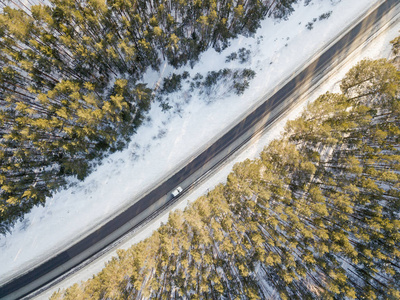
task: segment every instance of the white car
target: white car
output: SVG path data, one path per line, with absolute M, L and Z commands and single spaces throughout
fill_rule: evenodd
M 179 186 L 172 192 L 172 196 L 175 197 L 177 196 L 181 193 L 183 189 Z

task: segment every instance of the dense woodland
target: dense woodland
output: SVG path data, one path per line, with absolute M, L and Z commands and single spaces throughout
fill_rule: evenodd
M 351 69 L 341 82 L 341 94 L 326 93 L 310 104 L 298 119 L 287 123 L 283 138 L 272 142 L 265 148 L 258 159 L 245 161 L 235 165 L 226 182 L 189 205 L 185 210 L 171 212 L 168 222 L 160 227 L 152 236 L 127 250 L 118 250 L 118 256 L 112 259 L 101 272 L 90 280 L 53 294 L 52 299 L 282 299 L 400 299 L 400 73 L 397 67 L 385 59 L 375 61 L 364 60 Z
M 46 197 L 67 183 L 67 176 L 75 176 L 79 179 L 83 179 L 103 155 L 123 148 L 141 123 L 155 96 L 155 91 L 149 88 L 141 80 L 144 73 L 150 68 L 157 70 L 163 61 L 168 61 L 174 68 L 189 63 L 193 66 L 202 52 L 211 47 L 220 51 L 229 45 L 229 40 L 240 34 L 251 35 L 259 26 L 260 20 L 267 16 L 284 17 L 292 10 L 291 5 L 296 0 L 96 0 L 50 0 L 48 5 L 24 5 L 20 2 L 10 0 L 7 7 L 1 3 L 0 24 L 0 233 L 4 234 L 35 205 L 44 204 Z M 249 84 L 245 81 L 236 83 L 237 93 L 241 92 Z

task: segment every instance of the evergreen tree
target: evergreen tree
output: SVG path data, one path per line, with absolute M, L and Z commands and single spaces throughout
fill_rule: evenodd
M 6 233 L 12 225 L 35 205 L 44 204 L 45 198 L 66 184 L 65 176 L 73 175 L 82 180 L 90 171 L 90 167 L 108 151 L 116 151 L 124 147 L 143 120 L 144 114 L 150 107 L 153 97 L 153 91 L 140 82 L 148 68 L 158 69 L 163 58 L 176 68 L 189 62 L 193 65 L 198 59 L 201 53 L 211 47 L 220 50 L 226 47 L 229 39 L 241 34 L 252 34 L 269 11 L 275 8 L 267 1 L 249 1 L 223 0 L 195 1 L 189 0 L 169 1 L 81 0 L 51 0 L 49 5 L 40 4 L 28 6 L 16 1 L 11 1 L 13 8 L 2 4 L 0 20 L 0 155 L 3 159 L 1 164 L 0 217 L 0 233 Z
M 326 93 L 313 102 L 298 119 L 288 122 L 283 138 L 270 143 L 257 159 L 236 164 L 224 185 L 220 185 L 188 206 L 185 210 L 172 212 L 167 223 L 162 226 L 148 239 L 126 251 L 121 251 L 117 257 L 125 260 L 116 266 L 116 258 L 98 275 L 81 286 L 79 294 L 88 289 L 113 291 L 106 296 L 115 299 L 126 297 L 126 286 L 129 285 L 129 296 L 137 298 L 225 298 L 258 299 L 272 298 L 295 299 L 398 299 L 400 289 L 400 224 L 398 212 L 400 207 L 399 181 L 400 86 L 399 73 L 385 60 L 359 62 L 342 80 L 343 94 Z M 78 293 L 74 287 L 53 295 L 53 299 L 66 298 L 72 293 Z

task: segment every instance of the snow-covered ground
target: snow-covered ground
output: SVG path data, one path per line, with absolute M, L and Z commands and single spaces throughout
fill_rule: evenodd
M 205 74 L 209 71 L 227 68 L 251 68 L 257 73 L 246 92 L 240 96 L 230 93 L 222 85 L 217 88 L 214 95 L 207 96 L 189 92 L 188 86 L 184 84 L 181 92 L 169 95 L 173 108 L 164 113 L 156 102 L 148 115 L 148 119 L 133 138 L 133 142 L 124 151 L 112 154 L 83 182 L 76 182 L 75 186 L 57 193 L 47 201 L 46 206 L 34 208 L 23 221 L 17 224 L 11 234 L 0 238 L 0 284 L 43 261 L 68 246 L 99 226 L 116 214 L 133 203 L 144 193 L 177 170 L 208 144 L 215 139 L 259 101 L 262 95 L 272 91 L 274 87 L 307 61 L 345 28 L 380 0 L 313 0 L 307 7 L 302 0 L 295 7 L 295 12 L 285 21 L 265 20 L 255 36 L 247 38 L 241 37 L 233 41 L 230 47 L 220 54 L 210 50 L 203 54 L 200 62 L 193 67 L 182 68 L 175 73 L 188 71 L 192 77 L 197 73 Z M 193 200 L 216 184 L 224 181 L 234 162 L 257 156 L 267 142 L 278 136 L 284 124 L 281 120 L 267 134 L 250 145 L 220 172 L 184 199 Z M 374 41 L 374 45 L 365 50 L 356 58 L 367 57 L 375 58 L 387 55 L 389 41 L 395 37 L 400 27 Z M 248 62 L 241 64 L 236 60 L 225 64 L 225 57 L 243 47 L 251 50 L 251 56 Z M 149 235 L 166 217 L 158 219 L 124 246 L 125 247 Z M 160 76 L 167 76 L 173 69 L 166 65 L 160 74 L 148 73 L 145 80 L 154 85 Z M 320 88 L 318 94 L 332 88 L 349 67 L 350 63 L 344 69 Z M 332 13 L 328 19 L 319 20 L 319 16 L 332 10 Z M 99 269 L 102 263 L 87 273 L 88 278 Z M 312 31 L 306 28 L 307 22 L 312 22 L 316 18 Z M 287 116 L 293 118 L 299 113 L 300 107 Z M 177 206 L 181 208 L 188 202 L 184 201 Z M 309 99 L 317 97 L 315 92 Z
M 220 183 L 224 183 L 234 164 L 248 159 L 256 158 L 265 146 L 274 139 L 279 137 L 286 122 L 296 118 L 308 103 L 313 101 L 321 94 L 327 91 L 336 92 L 340 92 L 339 85 L 340 81 L 348 70 L 358 61 L 365 58 L 390 58 L 391 50 L 389 42 L 391 40 L 399 34 L 400 24 L 397 24 L 383 34 L 380 34 L 362 48 L 355 52 L 337 69 L 328 78 L 324 78 L 323 81 L 316 90 L 305 96 L 304 100 L 294 109 L 284 116 L 249 144 L 239 153 L 235 155 L 215 174 L 198 186 L 193 191 L 186 195 L 177 203 L 170 208 L 170 210 L 180 209 L 183 210 L 189 202 L 196 199 Z M 75 283 L 87 280 L 102 270 L 106 262 L 116 255 L 116 249 L 106 254 L 64 280 L 50 288 L 34 299 L 48 299 L 56 290 L 67 288 Z M 119 245 L 118 249 L 126 249 L 150 236 L 161 224 L 167 222 L 169 211 L 160 215 L 149 224 L 133 233 L 123 244 Z

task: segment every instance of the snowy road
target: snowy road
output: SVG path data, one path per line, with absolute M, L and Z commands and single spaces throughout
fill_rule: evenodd
M 378 21 L 382 20 L 382 15 L 395 5 L 398 1 L 386 1 L 380 8 L 358 24 L 347 34 L 312 63 L 303 71 L 297 75 L 271 97 L 266 96 L 266 101 L 259 107 L 197 157 L 193 161 L 138 202 L 133 205 L 120 215 L 78 243 L 29 273 L 0 288 L 0 297 L 3 297 L 22 286 L 26 288 L 18 294 L 13 294 L 10 298 L 18 297 L 43 284 L 88 257 L 126 232 L 152 211 L 156 210 L 169 200 L 167 194 L 179 184 L 183 182 L 182 186 L 187 188 L 193 181 L 234 151 L 254 135 L 259 130 L 274 120 L 279 114 L 287 109 L 302 92 L 312 86 L 314 80 L 320 76 L 322 70 L 326 72 L 326 66 L 332 68 L 340 61 L 339 57 L 345 57 L 378 27 L 384 25 Z M 51 270 L 50 276 L 41 277 Z M 42 277 L 41 281 L 32 281 Z

